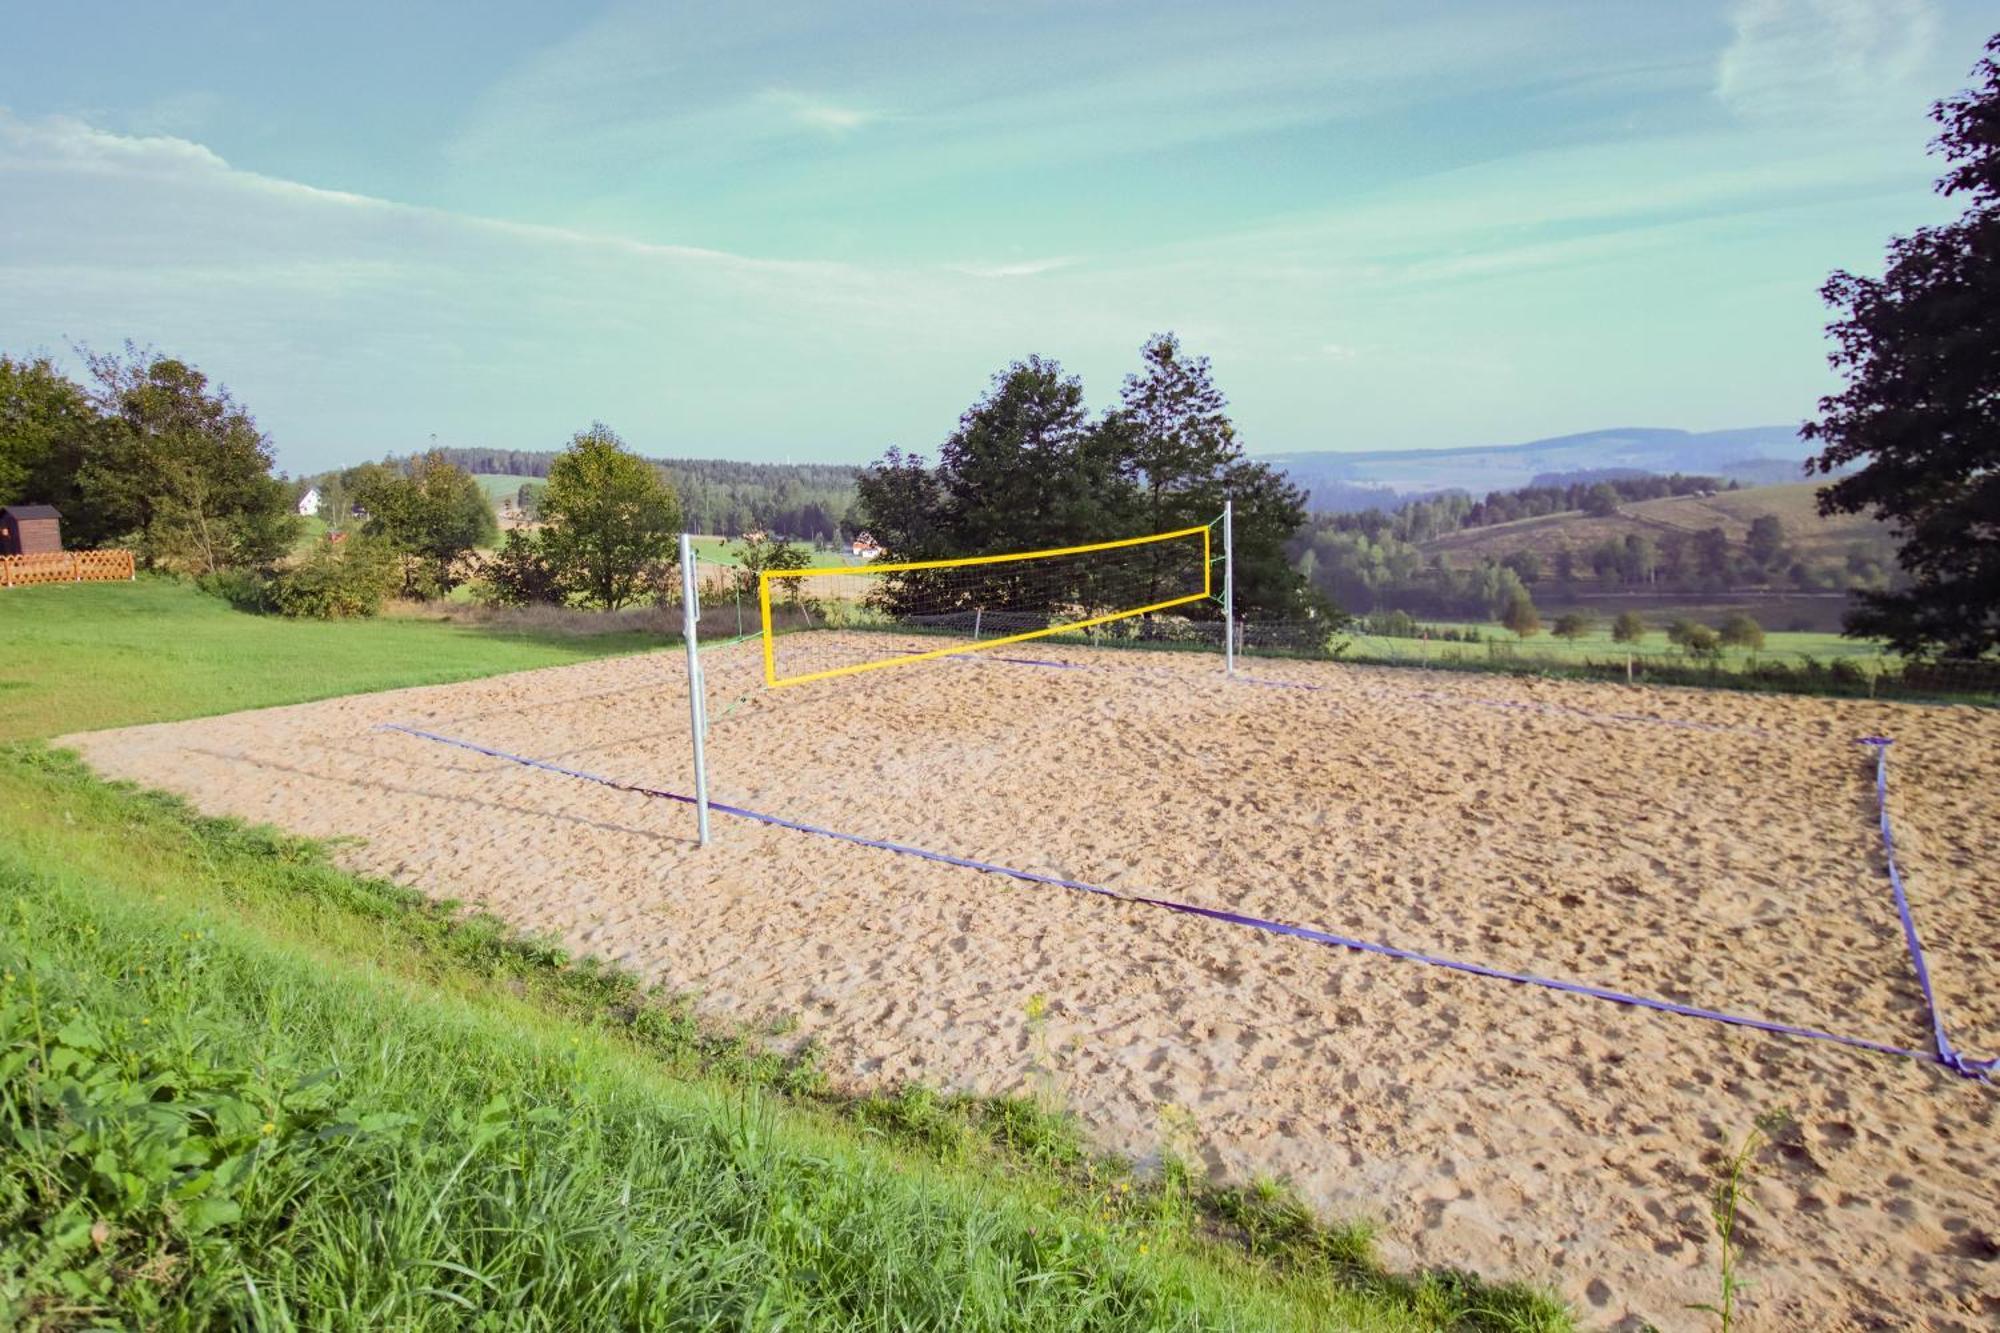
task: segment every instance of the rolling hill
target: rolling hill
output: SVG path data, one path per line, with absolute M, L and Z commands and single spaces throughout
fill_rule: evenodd
M 1790 425 L 1697 432 L 1656 428 L 1615 428 L 1503 446 L 1475 446 L 1428 450 L 1284 453 L 1261 456 L 1308 490 L 1311 508 L 1325 513 L 1392 505 L 1397 499 L 1455 489 L 1476 494 L 1525 486 L 1544 475 L 1613 469 L 1660 474 L 1681 473 L 1714 475 L 1753 486 L 1799 476 L 1799 465 L 1810 451 Z
M 1564 546 L 1581 553 L 1607 540 L 1622 541 L 1627 534 L 1640 533 L 1658 541 L 1663 534 L 1676 531 L 1691 534 L 1718 527 L 1733 545 L 1744 542 L 1753 519 L 1770 514 L 1781 521 L 1788 544 L 1804 559 L 1819 562 L 1838 561 L 1858 546 L 1885 560 L 1893 547 L 1885 525 L 1864 516 L 1819 517 L 1815 501 L 1818 483 L 1795 483 L 1697 495 L 1670 497 L 1621 505 L 1615 514 L 1599 518 L 1578 510 L 1448 533 L 1421 545 L 1425 553 L 1440 555 L 1450 567 L 1471 567 L 1528 549 L 1547 557 Z

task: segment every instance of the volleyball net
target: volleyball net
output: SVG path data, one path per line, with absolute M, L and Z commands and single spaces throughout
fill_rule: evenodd
M 1215 523 L 1161 533 L 1068 547 L 962 558 L 760 572 L 758 596 L 766 685 L 792 685 L 1043 639 L 1139 638 L 1169 632 L 1171 624 L 1215 619 L 1220 610 Z M 775 632 L 783 622 L 853 633 L 828 635 Z

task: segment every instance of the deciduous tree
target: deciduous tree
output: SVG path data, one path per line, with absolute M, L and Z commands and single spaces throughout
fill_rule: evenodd
M 1965 198 L 1968 208 L 1959 220 L 1892 239 L 1882 279 L 1835 272 L 1821 294 L 1839 315 L 1827 329 L 1835 344 L 1829 361 L 1848 380 L 1844 391 L 1821 400 L 1820 415 L 1801 430 L 1824 446 L 1808 465 L 1824 474 L 1861 464 L 1819 491 L 1822 514 L 1869 512 L 1893 525 L 1907 587 L 1857 593 L 1862 605 L 1845 620 L 1850 635 L 1883 638 L 1905 653 L 1977 656 L 2000 649 L 2000 58 L 2000 34 L 1993 37 L 1975 71 L 1975 87 L 1938 103 L 1931 114 L 1941 128 L 1933 147 L 1949 164 L 1937 187 L 1943 196 Z
M 669 558 L 681 521 L 677 496 L 654 465 L 632 454 L 610 427 L 597 423 L 574 437 L 570 445 L 550 466 L 548 484 L 539 508 L 547 526 L 542 537 L 543 552 L 564 583 L 591 605 L 613 610 L 633 602 L 647 586 L 652 567 Z

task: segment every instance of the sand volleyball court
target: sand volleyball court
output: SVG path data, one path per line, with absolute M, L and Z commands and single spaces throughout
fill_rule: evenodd
M 1209 1165 L 1230 1178 L 1281 1177 L 1330 1216 L 1372 1218 L 1392 1263 L 1456 1265 L 1553 1284 L 1597 1327 L 1707 1327 L 1717 1259 L 1706 1197 L 1720 1153 L 1768 1110 L 1793 1115 L 1750 1190 L 1744 1225 L 1752 1328 L 1993 1327 L 2000 1319 L 2000 1090 L 1923 1061 L 1641 1009 L 1365 954 L 716 815 L 714 846 L 697 849 L 691 810 L 380 728 L 396 723 L 653 788 L 692 791 L 682 658 L 673 652 L 64 739 L 104 774 L 182 793 L 204 810 L 344 839 L 344 864 L 473 904 L 699 997 L 705 1011 L 817 1041 L 836 1080 L 1017 1092 L 1030 1081 L 1029 998 L 1046 996 L 1053 1085 L 1102 1145 L 1145 1158 L 1165 1120 L 1191 1116 Z M 752 642 L 709 655 L 713 798 L 875 839 L 1525 972 L 1924 1051 L 1932 1035 L 1885 872 L 1866 735 L 1890 736 L 1889 789 L 1900 858 L 1951 1036 L 1975 1057 L 2000 1049 L 2000 713 L 1253 660 L 1227 684 L 1214 657 L 1044 648 L 1015 663 L 978 655 L 769 691 Z

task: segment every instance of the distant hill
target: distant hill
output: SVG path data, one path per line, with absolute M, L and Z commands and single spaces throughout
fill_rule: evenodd
M 1858 547 L 1885 561 L 1894 546 L 1884 525 L 1866 516 L 1848 515 L 1820 518 L 1815 504 L 1819 483 L 1793 483 L 1720 492 L 1709 496 L 1675 496 L 1620 505 L 1616 513 L 1602 517 L 1574 511 L 1448 533 L 1420 544 L 1425 555 L 1437 555 L 1452 567 L 1472 567 L 1528 549 L 1546 557 L 1565 546 L 1580 554 L 1608 540 L 1622 541 L 1629 534 L 1642 534 L 1657 543 L 1664 534 L 1677 532 L 1689 535 L 1718 528 L 1733 545 L 1744 541 L 1753 520 L 1766 514 L 1780 519 L 1787 543 L 1800 558 L 1819 563 L 1836 563 Z
M 1751 485 L 1796 480 L 1810 449 L 1788 425 L 1699 432 L 1658 428 L 1616 428 L 1515 444 L 1426 450 L 1286 453 L 1262 456 L 1308 491 L 1310 508 L 1324 512 L 1345 512 L 1385 505 L 1384 490 L 1399 499 L 1457 489 L 1477 495 L 1532 484 L 1539 476 L 1582 472 L 1615 475 L 1686 473 L 1713 475 Z

